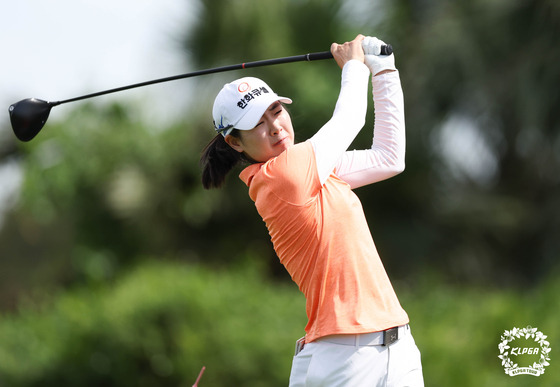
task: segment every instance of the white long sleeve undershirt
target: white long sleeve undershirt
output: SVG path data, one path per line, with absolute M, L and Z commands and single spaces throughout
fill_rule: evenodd
M 320 182 L 322 185 L 333 172 L 350 185 L 352 189 L 383 180 L 402 172 L 405 166 L 405 135 L 404 102 L 398 70 L 377 76 L 372 76 L 372 89 L 375 111 L 374 134 L 371 149 L 346 151 L 364 125 L 367 108 L 369 69 L 362 63 L 353 59 L 345 65 L 342 71 L 341 91 L 332 117 L 310 140 L 314 149 Z

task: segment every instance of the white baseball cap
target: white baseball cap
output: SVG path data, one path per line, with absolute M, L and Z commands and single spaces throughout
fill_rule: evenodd
M 254 128 L 270 105 L 276 101 L 280 101 L 284 103 L 291 104 L 292 100 L 288 98 L 279 96 L 263 81 L 257 78 L 251 77 L 245 77 L 226 84 L 218 94 L 214 102 L 213 109 L 213 117 L 215 130 L 223 135 L 224 137 L 234 129 L 245 130 L 249 130 Z

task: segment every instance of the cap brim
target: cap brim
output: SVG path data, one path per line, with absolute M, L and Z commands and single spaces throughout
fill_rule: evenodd
M 292 100 L 289 98 L 283 97 L 273 94 L 264 98 L 260 98 L 254 101 L 259 103 L 253 103 L 248 106 L 247 111 L 242 117 L 234 126 L 236 129 L 243 130 L 250 130 L 254 128 L 259 122 L 263 115 L 270 106 L 275 102 L 279 101 L 283 103 L 291 104 Z

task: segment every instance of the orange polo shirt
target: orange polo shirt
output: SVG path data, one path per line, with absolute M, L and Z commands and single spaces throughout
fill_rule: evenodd
M 249 186 L 249 194 L 268 229 L 275 250 L 280 260 L 305 296 L 308 321 L 306 328 L 306 342 L 310 342 L 320 337 L 335 334 L 355 334 L 373 332 L 408 323 L 408 316 L 401 306 L 392 287 L 375 246 L 360 201 L 348 185 L 333 173 L 321 187 L 313 147 L 309 141 L 294 145 L 266 163 L 253 164 L 242 171 L 239 177 Z

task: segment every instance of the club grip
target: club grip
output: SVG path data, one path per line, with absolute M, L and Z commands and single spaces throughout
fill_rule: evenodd
M 329 51 L 324 51 L 326 52 L 322 52 L 310 53 L 305 55 L 305 60 L 310 61 L 328 59 L 332 59 L 333 57 L 332 53 Z M 390 55 L 393 53 L 393 49 L 391 45 L 390 44 L 386 44 L 381 46 L 381 50 L 380 55 Z
M 386 44 L 381 46 L 381 55 L 390 55 L 393 53 L 393 49 L 391 45 L 392 44 Z

